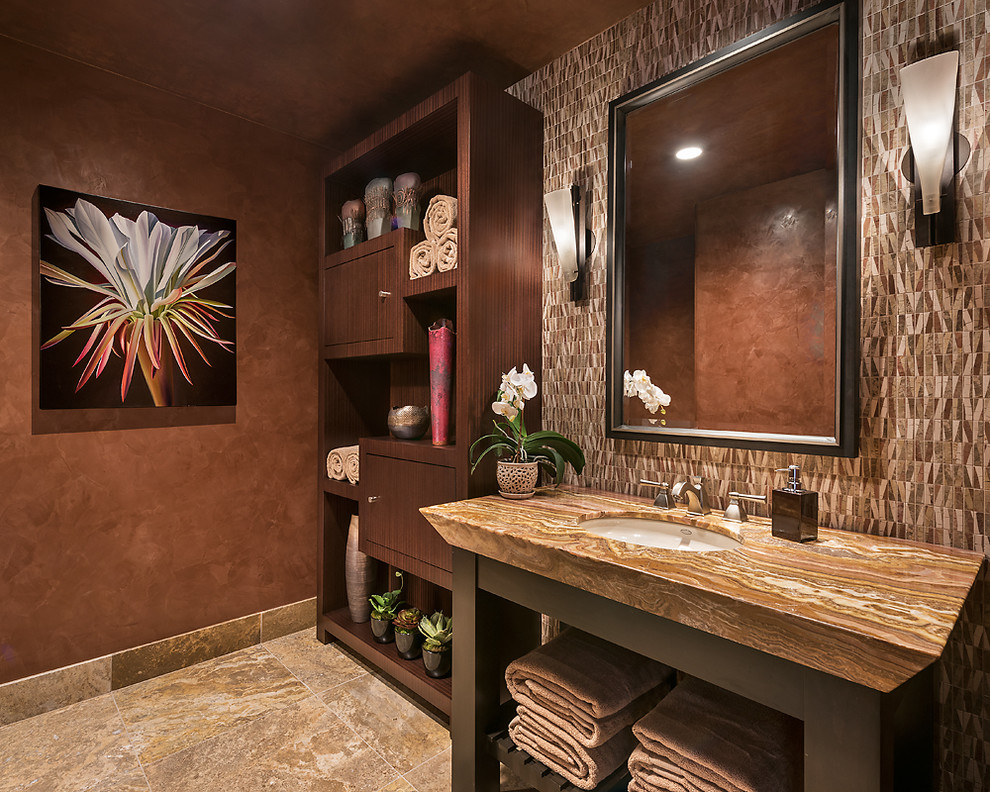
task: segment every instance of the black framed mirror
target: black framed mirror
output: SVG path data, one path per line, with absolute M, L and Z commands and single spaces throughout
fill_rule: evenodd
M 856 456 L 858 352 L 858 222 L 860 86 L 857 7 L 850 2 L 823 4 L 769 28 L 610 103 L 608 255 L 609 284 L 607 436 L 618 438 L 845 456 Z M 667 394 L 662 400 L 649 382 Z

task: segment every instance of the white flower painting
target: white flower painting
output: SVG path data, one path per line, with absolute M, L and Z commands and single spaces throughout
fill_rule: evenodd
M 40 193 L 41 361 L 41 408 L 231 404 L 236 402 L 234 354 L 234 222 L 41 187 Z

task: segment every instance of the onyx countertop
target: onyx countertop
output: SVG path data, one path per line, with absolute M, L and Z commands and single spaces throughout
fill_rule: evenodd
M 903 540 L 821 528 L 816 542 L 798 543 L 772 537 L 769 520 L 753 517 L 743 525 L 724 521 L 719 513 L 694 518 L 681 509 L 661 511 L 644 498 L 568 487 L 538 491 L 532 499 L 512 501 L 496 495 L 434 506 L 421 510 L 445 540 L 453 546 L 571 585 L 638 609 L 883 692 L 889 692 L 938 659 L 983 562 L 982 554 Z M 645 515 L 733 535 L 742 540 L 740 548 L 708 552 L 688 552 L 644 547 L 588 534 L 578 526 L 583 520 L 616 515 Z

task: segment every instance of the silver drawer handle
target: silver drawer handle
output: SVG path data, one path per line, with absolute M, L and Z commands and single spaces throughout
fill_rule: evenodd
M 380 298 L 384 299 L 385 298 L 391 296 L 391 292 L 382 290 L 379 290 L 378 294 Z
M 367 500 L 369 503 L 373 503 L 378 501 L 380 500 L 380 496 L 369 496 L 368 495 Z

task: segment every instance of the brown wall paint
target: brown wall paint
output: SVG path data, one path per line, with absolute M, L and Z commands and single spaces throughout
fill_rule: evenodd
M 315 581 L 313 463 L 316 452 L 316 274 L 320 149 L 222 113 L 0 37 L 0 91 L 4 106 L 0 134 L 0 463 L 0 683 L 309 597 Z M 38 183 L 237 220 L 237 307 L 238 403 L 232 424 L 32 436 L 32 197 Z
M 829 526 L 990 552 L 990 460 L 988 456 L 990 400 L 990 237 L 987 122 L 990 100 L 985 94 L 988 1 L 914 4 L 891 0 L 865 0 L 860 4 L 863 89 L 861 191 L 860 456 L 852 459 L 613 440 L 604 435 L 606 343 L 605 258 L 608 102 L 813 4 L 813 0 L 755 4 L 744 0 L 657 0 L 518 83 L 510 91 L 545 112 L 545 191 L 578 182 L 591 189 L 591 224 L 599 244 L 590 264 L 588 301 L 573 303 L 560 275 L 548 230 L 544 242 L 544 423 L 581 443 L 588 461 L 581 483 L 616 491 L 648 495 L 639 478 L 679 479 L 690 473 L 704 475 L 717 504 L 725 505 L 729 490 L 764 493 L 782 482 L 774 470 L 793 462 L 801 465 L 805 486 L 820 492 L 820 520 Z M 923 249 L 914 247 L 910 188 L 897 169 L 909 143 L 897 75 L 901 66 L 935 52 L 934 42 L 956 42 L 961 55 L 957 103 L 958 130 L 973 144 L 973 157 L 957 179 L 959 243 Z M 989 789 L 986 759 L 990 752 L 990 587 L 979 581 L 936 671 L 938 690 L 938 742 L 941 790 Z

